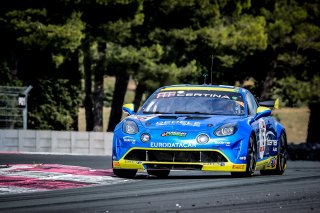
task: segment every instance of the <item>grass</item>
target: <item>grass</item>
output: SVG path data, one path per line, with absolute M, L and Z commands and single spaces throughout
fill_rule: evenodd
M 295 143 L 295 144 L 299 143 L 306 142 L 307 136 L 309 118 L 310 112 L 308 108 L 306 107 L 302 107 L 304 108 L 282 108 L 278 109 L 273 112 L 274 116 L 282 123 L 286 130 L 288 143 Z
M 84 108 L 80 108 L 79 111 L 78 121 L 78 125 L 79 131 L 86 131 L 85 113 L 85 109 Z M 103 112 L 103 132 L 106 132 L 108 125 L 110 113 L 111 108 L 109 107 L 104 107 Z

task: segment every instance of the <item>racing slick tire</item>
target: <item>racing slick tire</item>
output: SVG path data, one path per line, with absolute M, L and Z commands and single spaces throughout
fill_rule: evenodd
M 252 134 L 250 137 L 248 145 L 247 158 L 246 172 L 231 172 L 231 175 L 234 177 L 251 177 L 255 171 L 256 167 L 257 155 L 257 149 L 255 141 L 255 136 Z
M 168 176 L 170 172 L 170 170 L 147 170 L 147 172 L 149 175 L 153 175 L 158 177 L 160 178 L 164 178 L 168 177 Z
M 283 133 L 282 133 L 280 138 L 279 145 L 279 151 L 277 157 L 277 162 L 276 169 L 272 170 L 261 170 L 260 173 L 262 175 L 282 175 L 284 172 L 286 168 L 286 164 L 288 156 L 287 151 L 287 144 L 286 135 Z
M 113 173 L 117 176 L 123 178 L 134 178 L 137 172 L 137 170 L 131 169 L 113 169 Z

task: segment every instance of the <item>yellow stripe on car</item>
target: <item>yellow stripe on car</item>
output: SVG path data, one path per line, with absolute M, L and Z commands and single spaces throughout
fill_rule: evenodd
M 208 91 L 220 91 L 233 92 L 237 92 L 238 90 L 234 88 L 228 88 L 212 87 L 168 87 L 161 89 L 161 91 L 165 91 L 182 90 L 189 90 L 193 91 L 191 90 Z

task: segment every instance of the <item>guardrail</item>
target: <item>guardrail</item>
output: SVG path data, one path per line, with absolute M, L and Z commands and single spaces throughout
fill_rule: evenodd
M 64 131 L 55 131 L 33 130 L 0 130 L 0 151 L 5 152 L 34 152 L 57 153 L 85 154 L 94 155 L 112 155 L 112 143 L 113 133 L 105 132 L 86 132 Z

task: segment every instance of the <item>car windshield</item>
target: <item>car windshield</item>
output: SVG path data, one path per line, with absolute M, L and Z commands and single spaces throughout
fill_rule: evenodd
M 140 111 L 140 113 L 147 114 L 193 114 L 216 115 L 244 115 L 244 104 L 243 99 L 241 94 L 236 92 L 216 91 L 161 91 L 148 99 Z

